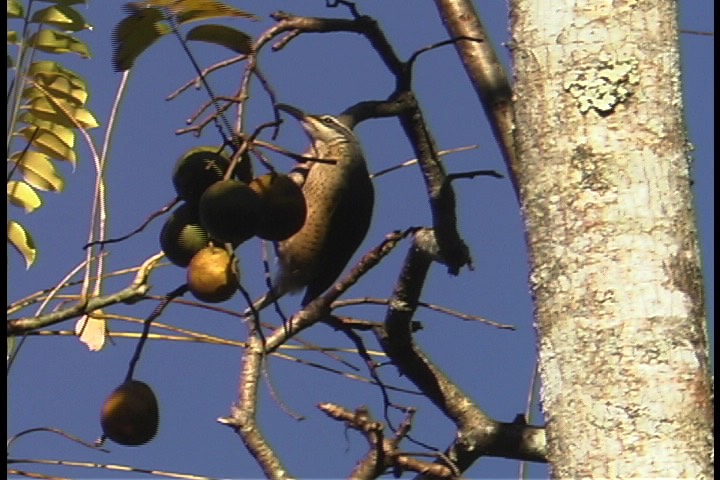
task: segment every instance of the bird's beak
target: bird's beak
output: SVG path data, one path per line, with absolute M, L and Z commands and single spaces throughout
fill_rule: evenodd
M 276 108 L 281 111 L 283 111 L 289 114 L 301 122 L 305 119 L 306 115 L 303 111 L 299 109 L 289 105 L 280 103 L 276 105 Z
M 317 130 L 318 120 L 313 115 L 309 115 L 297 108 L 289 105 L 280 103 L 281 104 L 276 104 L 276 108 L 279 110 L 287 113 L 299 121 L 300 124 L 311 142 L 314 146 L 315 138 L 314 134 Z
M 316 129 L 316 119 L 297 108 L 289 105 L 280 103 L 281 104 L 276 104 L 276 108 L 279 110 L 287 113 L 299 121 L 309 140 L 312 148 L 315 149 L 315 139 L 313 133 Z

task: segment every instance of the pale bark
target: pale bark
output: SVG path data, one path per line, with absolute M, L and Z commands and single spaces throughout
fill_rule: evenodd
M 548 441 L 548 458 L 555 478 L 651 478 L 712 478 L 713 419 L 702 284 L 690 179 L 689 152 L 683 120 L 675 1 L 596 1 L 558 2 L 516 0 L 511 3 L 512 41 L 516 75 L 515 96 L 516 144 L 519 161 L 513 165 L 526 223 L 532 265 L 531 286 L 534 297 Z

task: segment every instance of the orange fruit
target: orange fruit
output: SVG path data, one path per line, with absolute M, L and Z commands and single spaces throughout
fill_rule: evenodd
M 209 246 L 199 251 L 192 259 L 187 269 L 187 283 L 189 291 L 199 300 L 209 303 L 218 303 L 230 299 L 237 290 L 238 277 L 233 270 L 232 259 L 225 249 L 213 246 Z

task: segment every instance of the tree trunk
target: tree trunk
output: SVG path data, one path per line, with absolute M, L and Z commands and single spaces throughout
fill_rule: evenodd
M 518 0 L 511 2 L 512 44 L 515 67 L 515 140 L 519 160 L 513 166 L 525 218 L 532 265 L 531 288 L 534 295 L 543 393 L 542 400 L 547 423 L 548 457 L 555 478 L 651 478 L 712 478 L 713 416 L 702 283 L 691 188 L 689 147 L 683 122 L 675 1 L 624 1 L 542 2 Z

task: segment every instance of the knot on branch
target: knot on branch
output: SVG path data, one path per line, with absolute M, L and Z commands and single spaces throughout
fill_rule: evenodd
M 236 430 L 245 430 L 254 428 L 254 421 L 251 415 L 237 407 L 233 407 L 232 416 L 225 417 L 219 417 L 215 420 L 221 424 L 228 426 Z
M 434 228 L 422 228 L 415 233 L 414 244 L 415 248 L 427 256 L 432 260 L 448 267 L 449 274 L 457 275 L 462 267 L 468 265 L 472 270 L 472 262 L 467 245 L 458 238 L 458 242 L 453 242 L 450 247 L 441 248 Z

